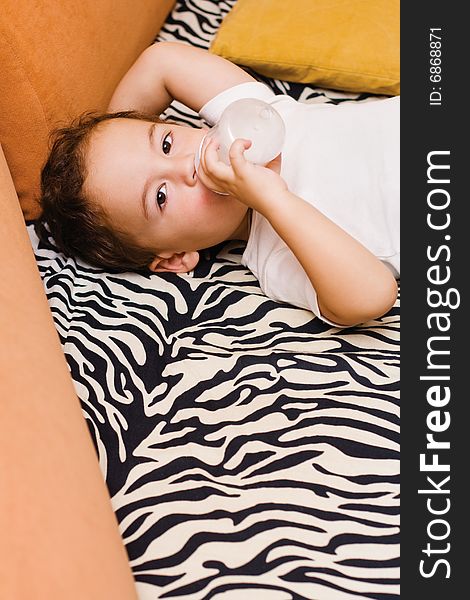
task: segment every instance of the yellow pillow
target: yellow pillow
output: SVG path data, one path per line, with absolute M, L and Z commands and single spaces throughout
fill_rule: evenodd
M 399 26 L 400 0 L 239 0 L 224 20 L 209 50 L 235 63 L 249 67 L 259 73 L 273 78 L 347 91 L 391 95 L 399 94 L 400 77 Z

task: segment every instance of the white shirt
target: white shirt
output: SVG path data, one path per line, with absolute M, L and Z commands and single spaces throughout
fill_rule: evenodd
M 206 103 L 199 113 L 208 124 L 215 124 L 226 106 L 239 98 L 259 98 L 271 104 L 281 114 L 286 126 L 286 138 L 282 153 L 281 175 L 291 191 L 313 205 L 360 242 L 389 267 L 395 277 L 399 277 L 400 268 L 399 203 L 399 97 L 362 102 L 344 102 L 339 105 L 301 103 L 288 96 L 274 94 L 264 83 L 250 82 L 238 85 L 223 92 Z M 256 276 L 264 293 L 273 299 L 308 309 L 328 323 L 336 325 L 320 314 L 315 290 L 296 257 L 263 216 L 253 210 L 251 229 L 242 261 Z

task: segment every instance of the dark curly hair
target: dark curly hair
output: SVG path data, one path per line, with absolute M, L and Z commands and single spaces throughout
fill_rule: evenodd
M 110 227 L 105 214 L 101 207 L 84 193 L 83 186 L 87 174 L 85 157 L 91 134 L 100 124 L 111 119 L 122 118 L 129 118 L 154 122 L 163 122 L 157 116 L 135 111 L 123 111 L 114 113 L 103 113 L 87 112 L 77 118 L 70 126 L 57 129 L 51 134 L 51 148 L 49 156 L 41 172 L 41 199 L 42 215 L 35 224 L 35 230 L 41 241 L 49 245 L 51 236 L 57 249 L 66 255 L 80 258 L 91 265 L 102 268 L 117 270 L 145 270 L 155 256 L 150 250 L 140 247 L 123 232 Z

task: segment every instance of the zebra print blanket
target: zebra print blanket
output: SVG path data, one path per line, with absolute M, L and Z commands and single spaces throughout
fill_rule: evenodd
M 365 326 L 339 331 L 324 324 L 307 312 L 265 298 L 252 274 L 239 264 L 244 245 L 235 241 L 210 250 L 193 276 L 105 273 L 39 244 L 32 227 L 28 227 L 53 316 L 112 499 L 141 600 L 172 599 L 343 600 L 398 598 L 399 464 L 399 304 L 388 315 Z M 207 48 L 221 20 L 235 2 L 191 0 L 177 3 L 158 39 L 177 40 Z M 367 97 L 321 90 L 261 78 L 279 93 L 288 93 L 304 101 L 367 101 Z M 200 124 L 195 114 L 175 102 L 166 115 L 177 122 Z

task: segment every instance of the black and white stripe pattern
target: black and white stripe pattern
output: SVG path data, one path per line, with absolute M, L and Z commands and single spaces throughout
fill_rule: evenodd
M 399 303 L 388 315 L 365 326 L 339 331 L 326 325 L 306 311 L 271 301 L 262 294 L 255 278 L 239 263 L 243 245 L 235 241 L 210 250 L 193 277 L 173 275 L 110 274 L 63 256 L 38 243 L 32 228 L 28 227 L 52 312 L 121 528 L 141 600 L 171 599 L 344 600 L 398 598 L 399 464 Z M 190 0 L 178 3 L 158 39 L 179 40 L 207 48 L 221 20 L 235 2 Z M 309 101 L 346 100 L 346 95 L 273 81 L 278 93 L 291 93 Z M 198 123 L 187 109 L 171 107 L 167 115 L 180 122 Z

